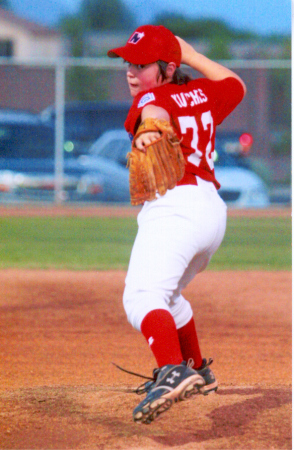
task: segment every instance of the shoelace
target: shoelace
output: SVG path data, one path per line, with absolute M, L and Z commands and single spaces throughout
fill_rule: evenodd
M 111 363 L 120 370 L 126 373 L 142 378 L 149 380 L 149 381 L 143 383 L 134 390 L 132 391 L 138 395 L 141 395 L 150 391 L 157 380 L 158 374 L 160 373 L 161 369 L 162 368 L 157 368 L 153 370 L 153 377 L 150 377 L 130 371 L 125 369 L 113 362 Z M 187 366 L 188 367 L 192 368 L 194 364 L 194 359 L 190 358 L 187 363 L 184 362 Z M 205 367 L 210 364 L 211 364 L 212 360 L 207 364 L 205 359 Z
M 139 395 L 141 395 L 151 390 L 151 388 L 156 381 L 157 380 L 157 376 L 160 370 L 159 368 L 153 370 L 153 377 L 150 377 L 130 371 L 125 369 L 113 362 L 111 363 L 120 370 L 126 373 L 142 378 L 149 380 L 149 381 L 142 384 L 137 388 L 132 391 L 135 393 Z

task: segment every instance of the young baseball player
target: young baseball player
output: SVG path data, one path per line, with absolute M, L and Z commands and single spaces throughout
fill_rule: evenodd
M 138 393 L 146 392 L 146 398 L 134 409 L 133 416 L 135 421 L 148 424 L 178 401 L 187 399 L 197 393 L 207 394 L 216 391 L 218 384 L 209 366 L 212 361 L 203 358 L 200 349 L 191 304 L 182 296 L 182 291 L 198 272 L 203 271 L 222 242 L 226 226 L 226 206 L 218 194 L 219 184 L 215 177 L 214 165 L 215 128 L 227 117 L 242 100 L 246 91 L 243 81 L 232 71 L 198 53 L 187 43 L 162 26 L 145 25 L 138 28 L 130 37 L 125 46 L 108 51 L 108 57 L 122 57 L 127 65 L 127 80 L 131 95 L 134 99 L 124 127 L 133 139 L 132 147 L 146 156 L 149 146 L 162 144 L 169 139 L 156 122 L 173 129 L 185 161 L 183 172 L 175 187 L 169 188 L 163 195 L 159 188 L 155 195 L 146 197 L 138 218 L 138 231 L 131 255 L 123 298 L 124 306 L 129 322 L 144 335 L 159 367 L 153 371 L 153 377 L 140 388 Z M 178 69 L 182 63 L 201 73 L 203 77 L 192 80 Z M 137 184 L 141 183 L 142 173 L 135 179 Z M 132 174 L 131 191 L 136 189 Z

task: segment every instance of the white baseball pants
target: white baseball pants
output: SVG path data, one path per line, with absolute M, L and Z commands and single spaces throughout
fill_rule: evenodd
M 138 216 L 138 231 L 132 251 L 128 270 L 123 298 L 123 302 L 127 317 L 132 326 L 139 331 L 144 317 L 151 311 L 157 309 L 164 309 L 170 312 L 174 318 L 177 329 L 182 327 L 192 319 L 192 309 L 189 303 L 180 293 L 194 277 L 198 273 L 204 270 L 223 240 L 226 226 L 226 206 L 218 194 L 214 184 L 197 177 L 198 185 L 186 185 L 176 187 L 154 201 L 145 203 Z

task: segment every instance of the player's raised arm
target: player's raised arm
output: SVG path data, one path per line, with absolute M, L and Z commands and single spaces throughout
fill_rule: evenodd
M 181 62 L 189 66 L 195 70 L 199 72 L 207 78 L 211 80 L 218 81 L 230 77 L 236 78 L 242 85 L 244 90 L 244 96 L 246 93 L 246 86 L 242 79 L 234 72 L 222 65 L 216 62 L 211 60 L 205 56 L 199 53 L 189 44 L 180 37 L 176 36 L 177 39 L 181 47 L 182 57 Z

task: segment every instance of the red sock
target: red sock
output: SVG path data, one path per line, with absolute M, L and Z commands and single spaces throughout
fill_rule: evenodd
M 173 317 L 168 311 L 161 309 L 155 310 L 148 313 L 143 320 L 141 326 L 141 331 L 148 343 L 151 349 L 159 367 L 161 367 L 167 364 L 180 364 L 183 360 L 178 335 Z
M 183 358 L 187 363 L 191 357 L 194 361 L 194 368 L 199 368 L 202 364 L 202 358 L 200 349 L 194 321 L 193 317 L 186 325 L 181 328 L 177 329 L 181 349 Z

